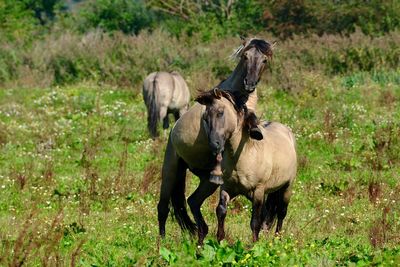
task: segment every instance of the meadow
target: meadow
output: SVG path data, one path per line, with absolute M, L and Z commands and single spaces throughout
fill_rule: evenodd
M 230 204 L 226 221 L 227 239 L 219 244 L 215 239 L 216 225 L 215 209 L 218 201 L 216 193 L 204 203 L 202 210 L 211 230 L 203 247 L 197 247 L 196 240 L 181 231 L 173 217 L 168 218 L 166 238 L 161 241 L 158 235 L 157 210 L 160 176 L 166 139 L 151 140 L 146 128 L 146 112 L 141 93 L 141 81 L 145 74 L 156 69 L 178 70 L 184 74 L 194 97 L 199 89 L 209 89 L 230 72 L 235 64 L 227 58 L 238 42 L 233 37 L 206 44 L 187 39 L 183 44 L 172 38 L 166 39 L 161 31 L 131 37 L 116 35 L 112 37 L 96 32 L 82 36 L 68 35 L 48 37 L 27 50 L 15 51 L 15 56 L 0 62 L 9 68 L 2 72 L 0 97 L 0 265 L 25 266 L 163 266 L 168 265 L 189 266 L 230 265 L 249 266 L 287 265 L 308 266 L 396 266 L 400 261 L 400 105 L 400 84 L 398 32 L 372 39 L 359 32 L 349 36 L 295 37 L 278 45 L 271 67 L 258 87 L 259 101 L 258 116 L 266 120 L 282 122 L 292 128 L 297 138 L 298 173 L 281 238 L 262 232 L 259 243 L 251 243 L 250 216 L 251 202 L 240 196 Z M 187 195 L 198 185 L 199 179 L 188 172 Z M 3 47 L 4 52 L 15 48 Z

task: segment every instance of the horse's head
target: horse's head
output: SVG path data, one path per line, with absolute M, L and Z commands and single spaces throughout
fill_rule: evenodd
M 200 94 L 195 100 L 201 104 L 207 106 L 202 118 L 202 122 L 207 134 L 210 148 L 215 155 L 224 151 L 225 142 L 232 134 L 238 126 L 238 111 L 235 105 L 235 103 L 231 95 L 224 91 L 217 89 L 213 89 L 213 90 L 206 92 Z
M 244 88 L 247 93 L 251 93 L 255 90 L 267 63 L 272 57 L 272 51 L 273 45 L 264 40 L 254 38 L 244 42 L 242 46 L 235 52 L 235 56 L 241 60 L 239 64 L 243 67 L 244 75 Z

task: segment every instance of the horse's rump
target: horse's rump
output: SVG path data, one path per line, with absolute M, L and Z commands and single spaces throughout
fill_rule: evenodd
M 157 127 L 158 122 L 164 119 L 168 113 L 174 113 L 175 116 L 183 114 L 186 110 L 190 99 L 190 93 L 185 81 L 177 72 L 170 73 L 166 72 L 153 72 L 145 78 L 143 86 L 143 96 L 148 112 L 148 127 L 151 134 L 154 137 L 158 136 Z

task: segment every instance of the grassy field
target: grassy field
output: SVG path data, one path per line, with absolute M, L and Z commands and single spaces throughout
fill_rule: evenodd
M 146 112 L 141 95 L 132 90 L 86 84 L 61 87 L 29 89 L 0 89 L 0 265 L 25 266 L 96 266 L 205 265 L 223 265 L 264 266 L 271 265 L 346 266 L 397 265 L 400 261 L 400 72 L 395 70 L 338 76 L 329 79 L 310 73 L 301 77 L 302 88 L 296 93 L 270 87 L 266 81 L 259 86 L 259 116 L 267 120 L 279 121 L 291 127 L 296 134 L 298 146 L 299 170 L 282 237 L 278 239 L 271 234 L 261 234 L 260 242 L 251 243 L 250 216 L 251 203 L 241 196 L 230 204 L 226 221 L 227 239 L 219 244 L 215 240 L 216 224 L 215 209 L 217 202 L 216 193 L 206 201 L 202 209 L 211 231 L 203 247 L 197 247 L 196 241 L 181 232 L 176 222 L 170 217 L 167 222 L 167 235 L 165 240 L 159 240 L 156 212 L 160 182 L 160 172 L 166 140 L 151 141 L 146 128 Z M 198 178 L 188 173 L 187 197 L 198 184 Z

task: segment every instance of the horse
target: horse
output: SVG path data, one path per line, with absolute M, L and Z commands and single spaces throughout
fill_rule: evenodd
M 148 129 L 153 139 L 159 136 L 158 130 L 157 129 L 159 121 L 163 121 L 163 129 L 165 130 L 169 128 L 169 121 L 168 114 L 173 114 L 176 121 L 185 112 L 187 111 L 190 99 L 190 92 L 185 81 L 179 73 L 174 71 L 170 73 L 166 72 L 153 72 L 146 77 L 143 84 L 143 90 L 142 92 L 148 115 L 147 119 L 148 123 Z
M 223 176 L 224 183 L 221 185 L 219 201 L 216 211 L 218 221 L 217 240 L 221 240 L 225 238 L 224 223 L 227 212 L 227 206 L 230 200 L 239 195 L 245 195 L 252 203 L 251 229 L 254 243 L 258 240 L 259 232 L 264 222 L 268 231 L 277 217 L 276 235 L 281 231 L 291 195 L 291 189 L 296 175 L 297 167 L 296 142 L 293 134 L 288 127 L 277 122 L 263 123 L 261 128 L 264 139 L 260 141 L 255 141 L 249 137 L 248 132 L 243 129 L 244 116 L 242 111 L 237 108 L 231 95 L 223 91 L 213 90 L 199 95 L 195 100 L 206 107 L 203 118 L 204 122 L 207 126 L 210 142 L 218 142 L 224 149 L 222 165 L 224 171 Z M 215 147 L 210 148 L 215 152 Z
M 169 204 L 171 203 L 178 223 L 182 230 L 186 230 L 193 234 L 198 233 L 198 243 L 202 244 L 205 237 L 208 233 L 208 227 L 201 213 L 200 208 L 205 199 L 215 192 L 220 184 L 210 181 L 210 172 L 215 168 L 215 154 L 210 147 L 206 125 L 202 118 L 206 107 L 196 102 L 188 111 L 177 120 L 169 135 L 162 168 L 162 178 L 159 201 L 157 206 L 158 212 L 159 232 L 161 237 L 165 237 L 165 226 L 169 211 Z M 255 110 L 257 101 L 256 86 L 267 63 L 272 56 L 272 45 L 268 42 L 261 39 L 250 39 L 239 48 L 234 55 L 240 60 L 231 75 L 216 87 L 228 91 L 235 96 L 239 104 L 244 103 L 250 110 Z M 186 173 L 188 169 L 201 179 L 198 187 L 186 202 L 185 193 Z M 195 224 L 189 216 L 186 207 L 187 202 L 194 217 Z M 215 147 L 220 149 L 219 144 L 215 143 Z

